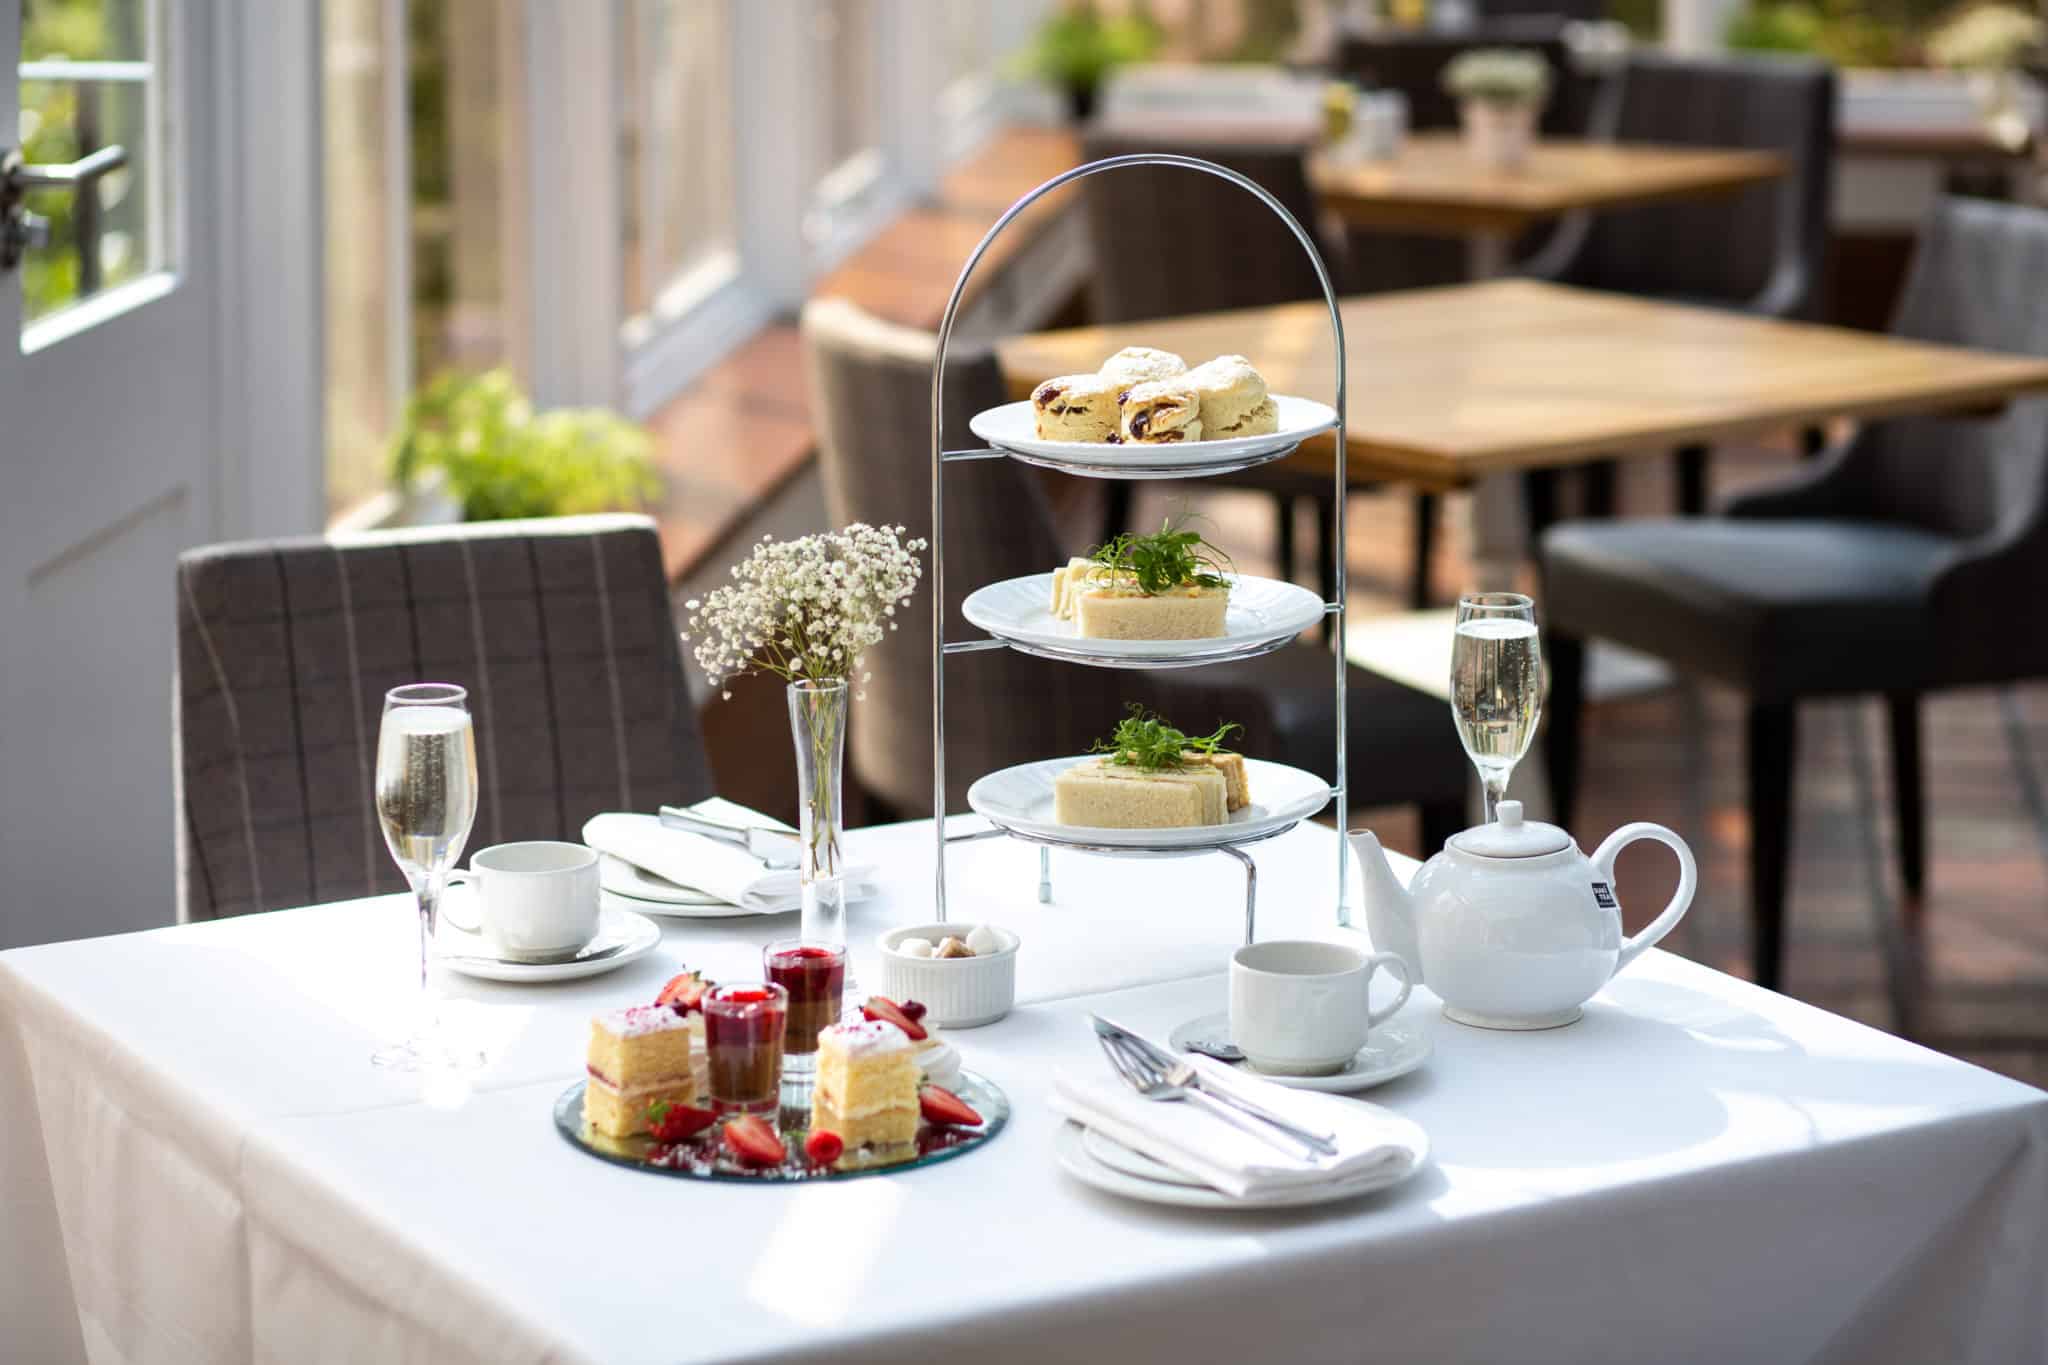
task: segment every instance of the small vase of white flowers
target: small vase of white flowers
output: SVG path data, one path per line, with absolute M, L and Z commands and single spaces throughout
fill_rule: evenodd
M 802 911 L 800 934 L 806 941 L 846 944 L 846 892 L 843 853 L 843 755 L 849 701 L 870 676 L 860 671 L 861 654 L 898 627 L 894 615 L 911 600 L 920 579 L 924 539 L 904 540 L 905 527 L 876 527 L 856 522 L 842 530 L 779 543 L 764 535 L 747 560 L 732 569 L 733 582 L 685 605 L 690 614 L 684 637 L 713 685 L 722 689 L 732 678 L 758 670 L 783 678 L 786 684 L 800 788 Z
M 1551 71 L 1541 54 L 1526 49 L 1484 48 L 1465 52 L 1448 63 L 1443 72 L 1443 87 L 1459 100 L 1462 127 L 1468 151 L 1482 167 L 1508 172 L 1524 164 L 1534 140 L 1537 120 L 1550 92 Z

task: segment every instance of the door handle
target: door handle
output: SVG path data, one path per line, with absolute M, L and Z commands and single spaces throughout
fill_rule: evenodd
M 25 195 L 32 190 L 53 189 L 89 190 L 101 176 L 127 165 L 128 153 L 124 147 L 114 143 L 65 164 L 28 164 L 17 148 L 0 157 L 0 271 L 15 269 L 27 250 L 48 244 L 48 220 L 26 210 Z

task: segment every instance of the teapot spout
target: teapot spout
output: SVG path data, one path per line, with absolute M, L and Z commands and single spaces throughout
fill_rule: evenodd
M 1398 954 L 1407 966 L 1412 984 L 1424 984 L 1412 900 L 1392 871 L 1380 843 L 1371 831 L 1359 828 L 1346 837 L 1361 869 L 1360 889 L 1369 933 L 1376 950 Z

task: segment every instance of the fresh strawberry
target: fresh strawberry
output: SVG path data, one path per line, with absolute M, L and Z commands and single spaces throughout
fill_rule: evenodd
M 935 1085 L 926 1085 L 919 1092 L 920 1107 L 923 1117 L 934 1124 L 961 1126 L 979 1126 L 984 1120 L 974 1109 L 950 1091 Z
M 713 1111 L 664 1101 L 658 1101 L 649 1107 L 648 1118 L 651 1136 L 658 1142 L 675 1143 L 683 1141 L 708 1127 L 717 1120 Z
M 709 984 L 699 971 L 686 970 L 675 976 L 663 987 L 656 1000 L 656 1005 L 669 1005 L 679 1014 L 686 1014 L 700 1009 L 703 995 Z
M 863 1016 L 870 1021 L 888 1022 L 899 1028 L 913 1041 L 923 1040 L 928 1036 L 926 1030 L 900 1006 L 886 997 L 868 996 L 862 1007 Z
M 774 1129 L 761 1117 L 743 1114 L 727 1120 L 722 1135 L 724 1146 L 742 1162 L 765 1166 L 782 1164 L 787 1155 L 785 1145 Z
M 914 1000 L 905 1000 L 899 1007 L 904 1014 L 913 1021 L 921 1023 L 928 1013 L 928 1007 L 922 1003 Z
M 811 1161 L 822 1166 L 830 1165 L 838 1160 L 843 1153 L 845 1144 L 839 1134 L 821 1129 L 812 1131 L 805 1143 L 805 1151 Z

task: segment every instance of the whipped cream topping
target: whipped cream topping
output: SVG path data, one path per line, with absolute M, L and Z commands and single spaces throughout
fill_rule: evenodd
M 903 1031 L 891 1023 L 879 1020 L 863 1020 L 859 1022 L 833 1025 L 820 1033 L 821 1042 L 830 1037 L 849 1057 L 866 1057 L 907 1050 L 911 1047 L 911 1041 Z
M 691 1022 L 665 1005 L 638 1005 L 600 1014 L 595 1022 L 606 1031 L 622 1037 L 637 1037 L 671 1029 L 688 1028 Z

